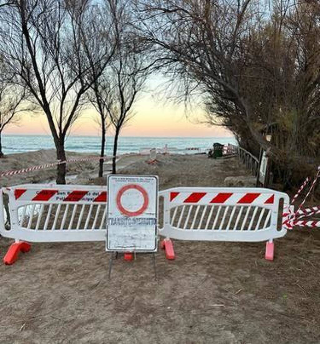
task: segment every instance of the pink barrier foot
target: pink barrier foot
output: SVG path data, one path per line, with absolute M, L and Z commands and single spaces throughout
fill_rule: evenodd
M 267 242 L 266 245 L 265 259 L 271 261 L 275 260 L 274 259 L 274 242 Z
M 20 251 L 24 253 L 30 251 L 31 247 L 31 246 L 29 243 L 21 241 L 22 242 L 17 242 L 12 244 L 9 248 L 4 258 L 3 259 L 4 264 L 8 265 L 12 265 L 18 258 L 19 253 Z
M 160 247 L 165 250 L 166 259 L 170 260 L 174 260 L 175 258 L 175 254 L 173 246 L 173 243 L 171 239 L 165 239 L 160 243 Z

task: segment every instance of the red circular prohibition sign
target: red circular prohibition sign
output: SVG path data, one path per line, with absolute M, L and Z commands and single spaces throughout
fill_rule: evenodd
M 121 213 L 130 217 L 142 215 L 140 214 L 144 213 L 148 206 L 149 202 L 148 194 L 147 194 L 146 190 L 139 185 L 134 184 L 130 184 L 122 187 L 119 191 L 116 198 L 116 202 L 117 206 Z M 124 193 L 125 192 L 130 189 L 134 189 L 140 191 L 144 199 L 141 208 L 136 211 L 130 211 L 124 208 L 122 204 L 121 203 L 121 198 Z

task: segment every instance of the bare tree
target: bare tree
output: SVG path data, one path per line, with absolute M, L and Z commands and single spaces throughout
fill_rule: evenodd
M 105 71 L 100 78 L 93 84 L 92 89 L 88 94 L 89 100 L 94 107 L 98 114 L 97 118 L 97 122 L 101 131 L 101 138 L 100 155 L 101 159 L 99 162 L 99 166 L 98 177 L 103 177 L 104 165 L 105 150 L 107 129 L 110 127 L 110 116 L 109 112 L 110 104 L 108 103 L 109 95 L 110 90 L 108 81 L 106 80 Z
M 111 68 L 110 74 L 110 92 L 108 93 L 109 97 L 105 97 L 108 103 L 108 110 L 111 124 L 114 129 L 114 138 L 112 164 L 112 173 L 116 174 L 116 158 L 118 147 L 118 140 L 122 129 L 134 115 L 132 107 L 142 89 L 148 74 L 148 68 L 143 64 L 144 60 L 142 55 L 122 50 L 119 55 L 117 60 Z
M 2 149 L 2 134 L 6 127 L 13 125 L 17 125 L 21 118 L 22 113 L 26 111 L 36 111 L 36 106 L 28 101 L 28 94 L 26 91 L 26 89 L 16 84 L 15 81 L 14 75 L 11 75 L 1 55 L 0 56 L 0 159 L 4 156 Z
M 152 65 L 145 54 L 145 47 L 141 45 L 141 41 L 137 34 L 136 27 L 131 23 L 134 22 L 132 8 L 129 2 L 125 1 L 117 1 L 117 7 L 113 9 L 115 18 L 114 23 L 118 50 L 113 59 L 101 75 L 92 86 L 91 100 L 100 116 L 101 138 L 101 157 L 104 157 L 104 148 L 106 139 L 106 130 L 110 125 L 114 130 L 114 136 L 112 166 L 112 173 L 116 173 L 116 156 L 118 148 L 118 141 L 121 130 L 124 126 L 134 115 L 132 107 L 139 93 L 142 89 L 148 74 L 150 73 L 150 66 Z M 103 173 L 103 162 L 101 159 L 99 170 L 99 176 L 102 177 Z
M 13 0 L 11 6 L 4 7 L 0 12 L 0 36 L 2 40 L 0 44 L 0 50 L 10 68 L 12 73 L 16 75 L 20 84 L 27 88 L 46 115 L 56 148 L 58 160 L 66 161 L 65 140 L 73 124 L 80 114 L 85 102 L 84 95 L 94 82 L 94 78 L 98 78 L 106 65 L 113 55 L 116 47 L 103 43 L 104 38 L 113 34 L 112 27 L 112 19 L 107 11 L 102 11 L 99 4 L 89 0 Z M 88 61 L 84 42 L 95 41 L 99 47 L 92 56 L 92 61 Z M 66 163 L 57 165 L 57 183 L 65 183 Z M 92 25 L 99 25 L 100 36 L 92 36 L 93 31 L 87 29 Z M 89 72 L 93 65 L 97 66 L 95 75 Z
M 105 71 L 103 76 L 99 80 L 99 85 L 93 89 L 95 98 L 92 101 L 100 115 L 100 125 L 102 132 L 101 155 L 104 151 L 106 129 L 111 126 L 114 130 L 113 154 L 112 161 L 112 173 L 116 173 L 116 158 L 118 147 L 118 142 L 121 131 L 125 125 L 132 118 L 134 114 L 132 107 L 142 89 L 147 76 L 147 69 L 143 68 L 143 63 L 141 57 L 127 51 L 121 50 L 116 59 Z M 103 176 L 103 168 L 100 163 L 99 176 Z
M 250 125 L 250 117 L 251 113 L 239 87 L 239 65 L 235 63 L 243 53 L 243 45 L 241 39 L 245 36 L 247 28 L 253 21 L 252 13 L 254 0 L 236 1 L 229 1 L 221 0 L 214 2 L 208 0 L 199 2 L 195 0 L 186 1 L 178 0 L 165 1 L 158 0 L 150 2 L 146 2 L 143 10 L 147 18 L 145 23 L 148 27 L 146 39 L 154 44 L 154 53 L 160 55 L 162 59 L 172 62 L 166 72 L 174 79 L 180 78 L 185 86 L 186 97 L 195 90 L 201 90 L 206 101 L 214 104 L 215 112 L 222 113 L 227 109 L 229 114 L 237 115 Z M 256 135 L 255 130 L 252 134 Z
M 25 111 L 25 108 L 21 107 L 22 103 L 25 99 L 25 93 L 17 87 L 6 85 L 0 82 L 0 159 L 4 156 L 2 149 L 2 134 L 5 128 L 10 125 L 15 124 L 19 122 L 21 112 Z
M 87 97 L 89 101 L 94 107 L 98 114 L 98 119 L 97 121 L 101 130 L 101 140 L 99 168 L 98 176 L 103 177 L 103 168 L 105 153 L 105 149 L 107 128 L 110 126 L 109 115 L 109 106 L 108 102 L 110 89 L 109 90 L 108 73 L 111 61 L 115 59 L 119 49 L 119 43 L 120 31 L 126 26 L 126 20 L 127 2 L 120 0 L 115 1 L 113 0 L 104 0 L 104 9 L 112 18 L 112 30 L 114 30 L 114 35 L 109 35 L 108 37 L 104 37 L 104 44 L 118 47 L 112 59 L 110 59 L 108 64 L 106 64 L 102 67 L 94 62 L 94 57 L 97 49 L 100 49 L 99 44 L 97 47 L 94 41 L 85 41 L 84 43 L 86 55 L 90 64 L 90 71 L 93 82 L 90 89 L 87 93 Z M 86 29 L 94 32 L 96 37 L 104 33 L 94 24 L 87 28 Z M 102 72 L 98 73 L 100 69 Z

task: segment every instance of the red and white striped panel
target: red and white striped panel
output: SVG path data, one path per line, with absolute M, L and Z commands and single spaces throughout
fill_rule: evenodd
M 14 192 L 15 200 L 21 201 L 42 202 L 74 202 L 85 203 L 89 202 L 98 203 L 107 203 L 107 195 L 106 191 L 72 190 L 45 189 L 40 190 L 30 189 L 20 189 L 15 189 Z
M 270 205 L 274 204 L 274 194 L 266 193 L 256 193 L 252 192 L 242 193 L 222 192 L 224 193 L 202 192 L 193 192 L 189 193 L 183 192 L 170 192 L 170 202 L 183 205 L 192 204 L 207 205 L 212 204 L 241 205 Z

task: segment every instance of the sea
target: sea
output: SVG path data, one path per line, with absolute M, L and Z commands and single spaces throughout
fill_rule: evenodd
M 120 137 L 118 147 L 118 155 L 130 153 L 138 153 L 152 148 L 163 149 L 166 145 L 169 152 L 181 154 L 188 153 L 204 152 L 213 147 L 213 143 L 228 144 L 238 145 L 234 137 Z M 3 150 L 4 154 L 12 154 L 38 150 L 43 149 L 54 149 L 54 143 L 51 136 L 39 135 L 3 135 L 2 140 Z M 66 150 L 75 152 L 93 154 L 99 154 L 101 137 L 97 136 L 69 136 L 66 141 Z M 112 155 L 113 141 L 113 137 L 108 137 L 106 144 L 106 155 Z M 195 147 L 199 150 L 194 150 Z

